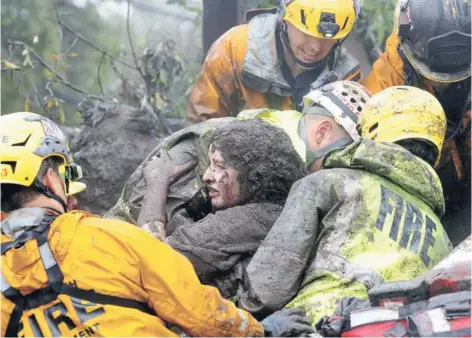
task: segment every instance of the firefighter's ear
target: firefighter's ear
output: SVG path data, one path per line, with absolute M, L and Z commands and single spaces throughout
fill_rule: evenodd
M 322 120 L 317 127 L 315 133 L 315 140 L 317 144 L 321 144 L 323 141 L 328 135 L 332 129 L 332 125 L 331 121 L 327 120 Z

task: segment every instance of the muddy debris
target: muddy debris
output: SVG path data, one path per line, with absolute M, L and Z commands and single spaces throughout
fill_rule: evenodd
M 118 199 L 125 182 L 131 174 L 147 155 L 157 144 L 162 134 L 156 116 L 146 110 L 142 110 L 122 104 L 106 103 L 96 105 L 89 103 L 82 103 L 78 108 L 84 118 L 83 128 L 71 144 L 75 161 L 82 166 L 84 174 L 83 181 L 88 186 L 86 190 L 78 195 L 79 203 L 79 208 L 102 216 Z

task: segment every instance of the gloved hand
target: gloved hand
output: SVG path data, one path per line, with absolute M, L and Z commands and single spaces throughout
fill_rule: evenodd
M 290 309 L 285 309 L 277 312 L 265 318 L 261 323 L 264 328 L 265 336 L 272 337 L 281 337 L 298 336 L 304 333 L 311 333 L 315 332 L 311 325 L 311 318 L 306 316 L 305 310 L 300 308 L 294 308 Z

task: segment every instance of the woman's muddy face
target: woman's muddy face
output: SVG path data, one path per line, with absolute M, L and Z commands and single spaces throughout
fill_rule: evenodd
M 226 163 L 221 155 L 220 151 L 215 149 L 211 146 L 208 154 L 210 162 L 210 165 L 204 174 L 202 179 L 207 185 L 212 205 L 215 210 L 225 209 L 237 205 L 240 201 L 240 185 L 238 177 L 239 172 Z

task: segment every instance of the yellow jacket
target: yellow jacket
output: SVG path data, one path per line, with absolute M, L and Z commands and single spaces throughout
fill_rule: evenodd
M 283 77 L 276 47 L 276 28 L 280 19 L 277 14 L 257 14 L 246 24 L 232 28 L 217 40 L 212 46 L 205 60 L 200 74 L 195 83 L 190 96 L 187 114 L 187 124 L 194 124 L 214 117 L 236 116 L 240 112 L 246 109 L 270 108 L 276 110 L 288 110 L 296 108 L 296 104 L 292 98 L 293 90 Z M 347 80 L 356 80 L 360 78 L 360 69 L 357 61 L 342 48 L 336 50 L 333 68 L 337 75 Z M 332 70 L 325 66 L 319 77 Z M 313 82 L 318 79 L 314 77 Z
M 130 336 L 177 336 L 167 328 L 167 324 L 175 324 L 187 334 L 193 336 L 263 336 L 263 328 L 250 314 L 238 309 L 230 302 L 222 298 L 216 288 L 201 285 L 192 266 L 186 258 L 133 225 L 115 220 L 99 218 L 81 211 L 75 211 L 58 216 L 52 224 L 48 236 L 48 242 L 54 257 L 64 276 L 63 283 L 87 290 L 93 289 L 97 293 L 135 300 L 146 304 L 158 315 L 153 315 L 134 309 L 113 305 L 93 304 L 61 293 L 56 299 L 44 305 L 25 311 L 22 316 L 19 335 L 28 336 Z M 2 256 L 2 273 L 7 282 L 2 281 L 2 288 L 6 283 L 25 295 L 48 285 L 48 280 L 36 240 L 29 240 L 23 247 L 11 249 Z M 1 294 L 1 337 L 5 335 L 14 304 Z M 11 238 L 1 234 L 1 243 L 10 242 Z
M 364 85 L 373 95 L 387 88 L 394 86 L 405 85 L 405 82 L 403 72 L 403 67 L 404 63 L 398 51 L 400 41 L 397 32 L 393 31 L 386 41 L 385 51 L 374 64 L 372 70 L 364 84 Z
M 459 195 L 462 196 L 457 190 L 464 180 L 470 180 L 470 161 L 471 147 L 470 134 L 467 133 L 467 129 L 470 124 L 471 117 L 470 104 L 470 96 L 467 102 L 466 113 L 462 121 L 461 133 L 454 138 L 445 142 L 442 153 L 440 162 L 436 169 L 437 169 L 441 179 L 447 199 L 448 210 L 452 200 L 457 199 Z M 386 42 L 385 52 L 381 56 L 374 64 L 372 70 L 364 84 L 373 95 L 389 87 L 403 85 L 409 85 L 426 90 L 438 98 L 430 81 L 413 71 L 407 70 L 410 74 L 411 78 L 407 82 L 405 78 L 404 62 L 399 52 L 400 41 L 398 36 L 398 32 L 394 30 L 388 38 Z M 456 114 L 460 115 L 463 108 L 461 101 L 450 102 L 442 103 L 444 109 L 447 117 L 452 119 Z M 471 189 L 465 188 L 465 194 L 469 194 Z

